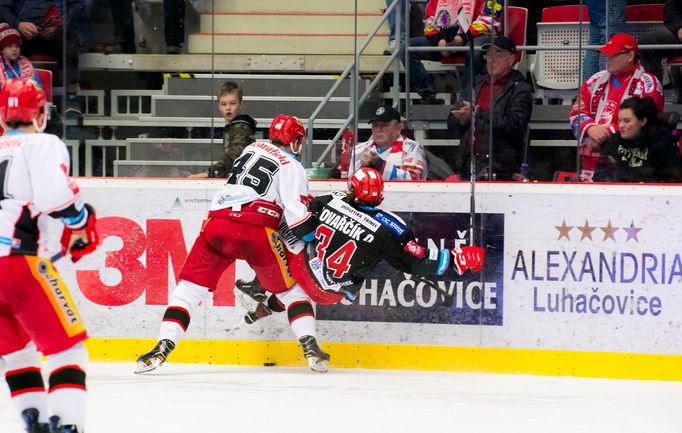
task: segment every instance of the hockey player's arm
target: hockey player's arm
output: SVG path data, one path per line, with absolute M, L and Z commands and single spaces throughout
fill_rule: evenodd
M 451 249 L 445 249 L 427 248 L 420 245 L 414 239 L 410 238 L 404 237 L 399 255 L 392 260 L 386 260 L 395 268 L 400 270 L 425 277 L 438 276 L 443 275 L 450 265 L 461 276 L 467 269 L 478 273 L 483 267 L 485 255 L 485 251 L 482 247 L 474 246 L 467 246 Z
M 307 180 L 305 172 L 303 168 L 299 163 L 286 168 L 288 169 L 286 175 L 279 184 L 280 189 L 279 194 L 282 201 L 284 212 L 284 217 L 293 234 L 300 239 L 309 242 L 313 239 L 314 234 L 317 224 L 317 220 L 312 215 L 307 206 L 309 199 Z
M 394 246 L 392 255 L 386 257 L 387 262 L 397 269 L 401 271 L 426 277 L 439 276 L 443 275 L 450 265 L 452 257 L 450 251 L 446 249 L 429 248 L 419 245 L 412 237 L 403 239 Z
M 93 207 L 82 202 L 78 186 L 68 175 L 69 156 L 65 146 L 56 136 L 45 135 L 43 141 L 33 144 L 27 155 L 27 162 L 31 176 L 33 194 L 33 205 L 40 211 L 54 218 L 60 219 L 65 226 L 61 239 L 63 255 L 70 253 L 74 262 L 78 261 L 81 257 L 95 250 L 99 242 L 95 226 L 96 217 Z

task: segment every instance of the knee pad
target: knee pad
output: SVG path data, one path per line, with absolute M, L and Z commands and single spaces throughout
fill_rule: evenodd
M 41 363 L 41 355 L 33 342 L 29 342 L 23 349 L 2 356 L 5 362 L 5 371 L 12 371 L 22 369 L 29 367 L 40 367 Z
M 185 280 L 181 280 L 173 291 L 168 305 L 175 305 L 184 307 L 188 309 L 192 308 L 198 305 L 205 295 L 210 292 L 208 288 L 189 282 Z
M 87 351 L 82 343 L 79 343 L 63 351 L 46 357 L 47 359 L 47 365 L 50 372 L 52 372 L 60 368 L 67 366 L 74 365 L 79 367 L 83 370 L 87 369 L 88 359 L 88 355 Z

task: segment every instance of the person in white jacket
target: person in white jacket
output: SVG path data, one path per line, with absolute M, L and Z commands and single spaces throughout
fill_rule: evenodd
M 362 167 L 374 168 L 381 173 L 384 180 L 426 180 L 428 172 L 426 157 L 423 147 L 416 141 L 408 138 L 402 133 L 402 124 L 399 112 L 389 104 L 378 108 L 370 121 L 372 129 L 372 134 L 368 141 L 356 145 L 354 151 L 353 162 L 350 170 L 350 174 Z

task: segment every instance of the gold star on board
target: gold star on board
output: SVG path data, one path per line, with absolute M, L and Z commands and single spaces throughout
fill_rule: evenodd
M 555 226 L 555 227 L 559 232 L 559 237 L 556 239 L 558 240 L 562 239 L 564 237 L 568 240 L 570 240 L 569 233 L 572 228 L 575 228 L 572 226 L 567 226 L 565 220 L 566 219 L 564 219 L 561 226 Z
M 598 227 L 604 232 L 604 236 L 603 241 L 607 241 L 605 240 L 610 239 L 615 242 L 615 238 L 614 236 L 615 232 L 620 229 L 617 227 L 613 227 L 610 220 L 609 219 L 607 226 L 603 227 Z
M 592 232 L 597 228 L 595 227 L 590 226 L 588 221 L 586 218 L 585 225 L 583 226 L 577 226 L 578 230 L 580 230 L 582 234 L 580 239 L 581 241 L 585 239 L 585 238 L 589 238 L 589 240 L 593 240 L 592 237 Z

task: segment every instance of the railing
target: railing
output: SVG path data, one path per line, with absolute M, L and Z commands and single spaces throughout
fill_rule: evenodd
M 318 160 L 318 164 L 322 161 L 336 144 L 344 130 L 353 122 L 353 128 L 357 137 L 357 114 L 358 108 L 366 100 L 390 66 L 394 64 L 394 91 L 396 95 L 393 103 L 398 103 L 400 63 L 396 61 L 400 51 L 396 48 L 360 98 L 357 97 L 357 84 L 359 80 L 359 57 L 364 51 L 392 12 L 396 10 L 396 23 L 395 34 L 400 35 L 402 16 L 406 11 L 402 11 L 397 6 L 400 0 L 393 0 L 373 29 L 369 33 L 359 49 L 354 49 L 354 59 L 346 68 L 308 119 L 307 143 L 302 156 L 304 166 L 308 167 L 312 166 L 312 148 L 314 125 L 317 118 L 338 88 L 343 80 L 347 78 L 352 71 L 350 107 L 350 114 Z M 357 13 L 356 16 L 356 29 L 355 33 L 357 36 Z

